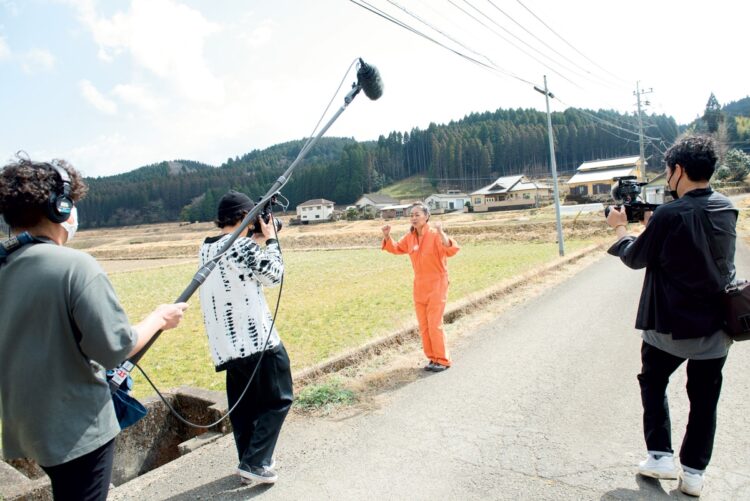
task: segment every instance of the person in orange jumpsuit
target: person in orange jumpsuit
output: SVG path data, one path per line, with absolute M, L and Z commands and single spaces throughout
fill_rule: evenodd
M 431 226 L 428 222 L 430 217 L 429 207 L 419 203 L 411 207 L 410 212 L 411 230 L 396 243 L 390 235 L 391 228 L 389 224 L 382 227 L 384 238 L 381 249 L 394 254 L 409 254 L 414 271 L 413 298 L 425 355 L 430 360 L 424 370 L 439 372 L 451 367 L 451 360 L 446 345 L 445 334 L 443 328 L 443 315 L 446 304 L 448 287 L 447 258 L 456 254 L 460 248 L 454 239 L 448 237 L 443 230 L 441 221 Z

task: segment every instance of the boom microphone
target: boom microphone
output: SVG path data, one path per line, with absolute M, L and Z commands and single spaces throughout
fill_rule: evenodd
M 357 74 L 358 85 L 361 87 L 367 97 L 372 100 L 376 100 L 382 96 L 383 90 L 383 84 L 379 73 L 376 67 L 365 63 L 361 58 L 359 59 L 360 65 Z

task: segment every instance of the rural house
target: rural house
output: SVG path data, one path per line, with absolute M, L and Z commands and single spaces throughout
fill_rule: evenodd
M 406 216 L 409 208 L 414 204 L 405 204 L 391 205 L 384 207 L 379 211 L 380 217 L 384 219 L 391 219 Z
M 572 196 L 599 198 L 604 199 L 609 198 L 612 187 L 615 183 L 612 178 L 633 175 L 642 180 L 643 167 L 638 156 L 631 156 L 604 160 L 588 161 L 581 164 L 574 175 L 567 183 Z
M 438 214 L 452 211 L 463 210 L 466 203 L 470 201 L 470 197 L 466 194 L 455 190 L 450 190 L 444 194 L 433 194 L 426 198 L 424 202 L 430 208 L 431 212 Z
M 522 209 L 526 208 L 537 207 L 543 203 L 550 200 L 552 196 L 552 187 L 528 180 L 524 175 L 499 177 L 492 183 L 470 194 L 472 207 L 475 212 L 483 212 L 501 210 Z
M 324 199 L 312 199 L 300 204 L 296 208 L 297 218 L 303 223 L 328 221 L 330 220 L 334 209 L 334 202 Z

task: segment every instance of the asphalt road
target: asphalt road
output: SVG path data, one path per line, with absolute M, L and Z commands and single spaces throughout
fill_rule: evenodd
M 284 428 L 277 450 L 279 480 L 277 485 L 241 487 L 233 472 L 237 460 L 230 436 L 113 490 L 110 499 L 269 499 L 423 500 L 434 499 L 595 500 L 692 499 L 677 492 L 677 481 L 656 481 L 636 475 L 636 463 L 644 457 L 638 382 L 640 338 L 633 327 L 643 272 L 629 270 L 614 257 L 605 256 L 569 280 L 491 322 L 453 348 L 455 367 L 443 373 L 427 375 L 390 393 L 378 408 L 341 420 L 327 418 L 295 419 Z M 715 449 L 702 500 L 750 499 L 750 342 L 733 346 L 725 370 Z M 678 450 L 688 411 L 684 367 L 673 376 L 670 388 L 674 446 Z M 743 246 L 738 254 L 739 275 L 750 276 L 750 256 Z

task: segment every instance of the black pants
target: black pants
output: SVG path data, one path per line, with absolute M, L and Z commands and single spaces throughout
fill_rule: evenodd
M 257 371 L 248 389 L 237 408 L 230 414 L 239 460 L 247 466 L 269 465 L 273 454 L 280 431 L 293 400 L 293 390 L 289 358 L 283 344 L 264 353 Z M 233 362 L 226 372 L 226 385 L 229 408 L 233 407 L 245 388 L 260 358 L 260 354 L 255 354 L 249 357 Z
M 690 403 L 689 417 L 680 452 L 681 464 L 697 470 L 705 470 L 711 458 L 716 427 L 716 412 L 722 384 L 722 370 L 727 356 L 721 358 L 705 360 L 688 360 L 686 388 Z M 649 451 L 673 452 L 671 445 L 671 427 L 666 389 L 671 375 L 685 360 L 662 351 L 644 342 L 641 349 L 642 363 L 642 372 L 637 376 L 640 383 L 643 408 L 643 421 L 645 441 Z
M 50 467 L 41 467 L 50 478 L 55 501 L 99 501 L 106 500 L 109 491 L 114 452 L 114 439 L 99 448 L 85 455 L 62 464 Z

